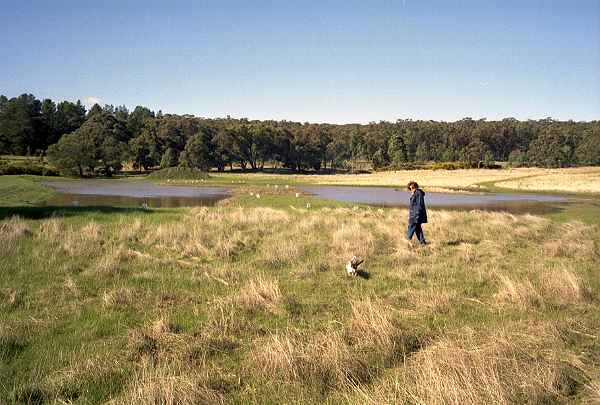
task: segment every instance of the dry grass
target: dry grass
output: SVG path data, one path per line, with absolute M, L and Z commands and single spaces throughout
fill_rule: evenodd
M 80 228 L 72 226 L 66 226 L 63 219 L 57 218 L 50 218 L 43 226 L 40 230 L 40 235 L 47 239 L 51 244 L 59 246 L 61 251 L 67 255 L 74 257 L 79 256 L 91 258 L 97 258 L 103 251 L 102 247 L 106 242 L 105 231 L 102 225 L 92 221 Z
M 73 295 L 79 295 L 80 291 L 78 287 L 76 282 L 74 281 L 72 277 L 67 277 L 64 282 L 64 287 L 66 291 Z
M 600 170 L 596 167 L 581 167 L 577 168 L 545 169 L 541 168 L 511 168 L 499 170 L 475 169 L 453 170 L 405 170 L 377 172 L 367 174 L 321 175 L 317 176 L 309 175 L 289 175 L 285 178 L 292 184 L 350 185 L 369 186 L 384 186 L 405 187 L 409 181 L 418 179 L 419 184 L 431 190 L 447 191 L 451 188 L 479 189 L 479 183 L 492 182 L 499 186 L 523 190 L 578 192 L 600 192 Z M 213 173 L 212 177 L 227 179 L 234 183 L 267 182 L 277 183 L 282 181 L 282 175 L 256 173 Z
M 566 257 L 578 259 L 586 259 L 593 258 L 596 254 L 593 241 L 591 237 L 592 227 L 583 224 L 579 222 L 570 222 L 560 226 L 556 233 L 556 237 L 546 241 L 542 244 L 542 252 L 546 255 L 552 257 Z
M 391 358 L 398 354 L 403 353 L 408 349 L 404 346 L 402 330 L 399 325 L 394 319 L 391 307 L 367 297 L 363 299 L 352 301 L 351 304 L 352 315 L 346 330 L 347 338 L 353 346 L 361 348 L 361 350 L 372 351 L 386 358 Z
M 378 372 L 378 367 L 384 364 L 393 364 L 408 353 L 414 351 L 418 345 L 419 338 L 401 328 L 393 318 L 391 309 L 380 302 L 367 298 L 351 303 L 352 315 L 342 330 L 329 329 L 312 335 L 303 334 L 299 331 L 289 329 L 281 333 L 272 334 L 266 338 L 258 340 L 250 354 L 249 368 L 260 375 L 265 375 L 272 379 L 282 378 L 292 384 L 306 384 L 309 380 L 311 385 L 325 389 L 347 390 L 354 386 L 371 380 Z
M 522 309 L 529 309 L 539 307 L 542 303 L 542 298 L 530 280 L 520 281 L 515 281 L 508 277 L 503 275 L 500 275 L 501 288 L 497 296 L 501 302 L 508 302 Z
M 4 289 L 0 290 L 0 308 L 9 309 L 13 309 L 17 307 L 19 303 L 19 292 L 15 289 L 10 288 L 8 289 Z
M 587 405 L 597 404 L 600 403 L 600 378 L 592 381 L 587 384 L 587 397 L 583 399 L 583 403 Z
M 140 218 L 135 218 L 133 221 L 129 220 L 125 220 L 120 223 L 118 229 L 118 238 L 123 241 L 128 241 L 133 242 L 138 241 L 142 234 L 144 225 Z
M 124 390 L 110 393 L 113 403 L 329 402 L 380 403 L 545 403 L 598 397 L 597 380 L 580 371 L 593 368 L 595 344 L 576 339 L 597 339 L 592 316 L 598 284 L 593 278 L 597 229 L 574 222 L 562 225 L 534 216 L 501 213 L 432 211 L 425 232 L 430 245 L 410 247 L 404 239 L 407 211 L 367 209 L 284 210 L 227 207 L 185 209 L 176 221 L 151 222 L 146 218 L 132 217 L 129 228 L 123 219 L 82 224 L 70 218 L 41 219 L 36 242 L 48 251 L 7 265 L 0 261 L 0 274 L 20 274 L 34 260 L 56 263 L 58 271 L 40 270 L 37 279 L 47 283 L 40 293 L 15 284 L 0 288 L 1 307 L 10 319 L 25 305 L 31 313 L 29 330 L 50 332 L 55 318 L 39 309 L 39 297 L 58 291 L 65 311 L 99 304 L 97 331 L 111 338 L 97 345 L 112 354 L 113 368 L 132 371 L 125 382 L 117 376 L 110 377 Z M 39 379 L 50 400 L 71 400 L 58 394 L 72 386 L 89 386 L 114 371 L 103 365 L 95 368 L 75 358 L 72 373 L 61 361 L 54 379 Z M 0 336 L 12 359 L 39 343 L 12 330 Z M 366 259 L 367 279 L 346 277 L 342 267 L 353 254 Z M 574 337 L 553 330 L 566 317 L 577 318 L 585 332 Z M 84 333 L 64 353 L 97 344 L 93 333 Z M 106 319 L 146 320 L 131 326 L 126 336 L 121 322 L 113 328 Z M 17 218 L 0 222 L 8 230 L 32 223 Z M 68 270 L 72 266 L 88 270 L 81 273 Z M 90 319 L 83 319 L 79 325 L 90 325 Z M 518 317 L 524 324 L 511 324 Z M 133 251 L 137 261 L 128 261 Z M 553 319 L 547 325 L 539 319 Z M 81 402 L 88 400 L 82 390 Z
M 12 216 L 7 220 L 0 222 L 0 241 L 5 241 L 10 242 L 23 237 L 32 235 L 31 229 L 25 220 L 18 216 Z
M 82 227 L 80 231 L 83 238 L 88 240 L 95 241 L 100 240 L 103 236 L 103 226 L 93 221 L 89 222 L 89 223 Z
M 66 227 L 63 218 L 55 216 L 48 219 L 45 219 L 40 223 L 38 236 L 50 240 L 58 240 L 63 237 L 66 230 Z
M 583 278 L 566 268 L 555 271 L 540 272 L 540 285 L 541 295 L 556 305 L 560 306 L 589 303 L 593 298 L 591 290 Z
M 405 315 L 422 316 L 423 313 L 427 313 L 444 314 L 448 313 L 457 300 L 457 293 L 451 290 L 445 290 L 440 288 L 424 290 L 410 289 L 403 290 L 397 298 L 401 307 L 400 311 Z
M 526 275 L 524 279 L 518 280 L 502 274 L 498 276 L 501 287 L 496 297 L 500 304 L 505 303 L 510 303 L 523 310 L 531 310 L 546 306 L 556 306 L 563 307 L 569 305 L 579 305 L 591 302 L 592 298 L 591 290 L 582 277 L 565 267 L 558 269 L 537 266 Z
M 278 307 L 282 300 L 282 295 L 277 281 L 258 276 L 247 283 L 232 299 L 234 303 L 248 312 L 252 313 L 261 311 L 265 311 L 273 313 L 278 312 Z
M 222 394 L 206 385 L 207 376 L 195 370 L 191 370 L 179 365 L 172 365 L 156 366 L 149 362 L 145 361 L 136 370 L 133 380 L 122 395 L 112 403 L 171 405 L 220 404 L 225 402 Z
M 563 351 L 561 342 L 551 328 L 540 326 L 532 333 L 529 329 L 526 333 L 501 330 L 490 335 L 482 334 L 467 329 L 452 337 L 442 338 L 412 356 L 404 366 L 397 369 L 394 375 L 381 381 L 371 389 L 357 387 L 353 402 L 364 403 L 463 404 L 511 404 L 516 402 L 543 403 L 564 399 L 581 378 L 581 362 L 575 357 Z
M 291 183 L 334 185 L 361 185 L 405 187 L 408 182 L 418 178 L 420 184 L 442 188 L 449 187 L 469 187 L 481 182 L 490 181 L 498 181 L 526 176 L 553 173 L 545 169 L 533 168 L 520 168 L 518 169 L 492 170 L 477 169 L 459 170 L 405 170 L 377 172 L 367 174 L 321 175 L 317 176 L 307 175 L 289 175 L 285 177 Z M 235 179 L 234 182 L 250 182 L 259 180 L 263 182 L 271 181 L 275 183 L 280 182 L 282 177 L 278 175 L 255 173 L 241 173 L 237 174 L 229 173 L 224 174 L 214 173 L 215 179 L 221 177 Z
M 298 260 L 305 250 L 299 238 L 282 237 L 280 234 L 272 238 L 266 239 L 262 244 L 260 250 L 260 256 L 262 261 L 263 261 L 272 267 L 282 267 L 286 265 L 291 264 Z
M 129 305 L 132 301 L 134 297 L 133 291 L 128 288 L 123 287 L 115 289 L 108 291 L 104 291 L 102 298 L 104 305 L 109 308 L 114 307 L 120 307 Z
M 127 248 L 123 243 L 118 245 L 109 245 L 106 249 L 105 253 L 99 259 L 94 267 L 95 271 L 102 274 L 119 274 L 122 269 L 122 264 L 130 258 L 130 255 Z
M 330 249 L 331 254 L 335 260 L 342 261 L 346 261 L 355 256 L 363 258 L 372 256 L 375 249 L 375 237 L 367 225 L 362 221 L 341 221 L 331 238 Z
M 354 352 L 342 337 L 341 333 L 334 331 L 327 331 L 316 335 L 310 338 L 294 331 L 288 331 L 281 334 L 273 334 L 266 338 L 257 342 L 256 347 L 251 353 L 250 366 L 253 371 L 272 380 L 282 378 L 289 383 L 297 384 L 301 383 L 313 385 L 315 389 L 347 388 L 353 383 L 370 379 L 369 366 L 359 353 Z
M 189 214 L 179 223 L 162 224 L 152 230 L 148 229 L 140 240 L 147 245 L 151 245 L 160 250 L 192 257 L 211 257 L 232 260 L 255 246 L 256 241 L 260 236 L 270 233 L 270 226 L 285 224 L 289 219 L 288 213 L 268 208 L 261 208 L 253 210 L 240 208 L 232 209 L 217 208 L 210 210 L 206 207 L 192 209 Z
M 539 174 L 533 174 L 526 178 L 503 181 L 495 184 L 499 186 L 524 190 L 551 191 L 575 192 L 586 193 L 600 193 L 600 169 L 589 167 L 583 167 L 581 168 L 548 169 Z

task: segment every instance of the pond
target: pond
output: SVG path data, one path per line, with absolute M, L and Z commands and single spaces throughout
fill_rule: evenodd
M 76 180 L 78 181 L 50 182 L 43 182 L 45 186 L 52 188 L 57 194 L 45 202 L 45 206 L 117 206 L 122 207 L 126 206 L 171 207 L 206 206 L 214 205 L 218 201 L 229 196 L 228 192 L 225 188 L 215 187 L 164 186 L 144 181 L 102 180 Z
M 146 181 L 108 180 L 103 179 L 88 179 L 90 180 L 50 181 L 42 183 L 55 190 L 57 194 L 45 202 L 45 206 L 100 206 L 137 207 L 146 205 L 150 207 L 171 207 L 210 206 L 230 195 L 227 189 L 223 187 L 185 186 L 173 186 L 159 185 Z M 508 211 L 515 213 L 530 213 L 541 214 L 555 211 L 569 201 L 563 196 L 539 194 L 493 193 L 426 193 L 426 204 L 430 207 L 467 210 L 475 209 Z M 407 207 L 410 196 L 407 191 L 383 187 L 334 186 L 307 185 L 295 187 L 300 191 L 325 199 L 389 207 Z
M 563 196 L 540 194 L 493 193 L 428 193 L 425 188 L 425 195 L 426 205 L 432 207 L 469 210 L 474 209 L 501 211 L 507 211 L 515 213 L 531 213 L 542 214 L 556 210 L 561 203 L 565 203 L 569 200 Z M 366 204 L 384 207 L 407 207 L 410 197 L 410 192 L 399 189 L 380 187 L 332 186 L 299 186 L 298 189 L 321 198 L 333 200 Z

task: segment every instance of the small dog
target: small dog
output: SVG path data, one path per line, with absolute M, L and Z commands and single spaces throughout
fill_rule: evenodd
M 346 264 L 346 269 L 347 275 L 356 275 L 358 270 L 358 268 L 364 261 L 365 260 L 360 260 L 355 256 L 353 256 L 351 260 Z

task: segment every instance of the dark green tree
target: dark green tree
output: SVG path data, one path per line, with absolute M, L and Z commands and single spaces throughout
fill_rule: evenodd
M 208 171 L 211 165 L 211 153 L 210 146 L 207 141 L 206 136 L 202 133 L 200 133 L 191 137 L 186 144 L 185 148 L 180 157 L 180 165 L 191 168 L 196 168 L 204 171 Z
M 160 168 L 163 169 L 177 166 L 179 162 L 179 156 L 176 150 L 175 149 L 170 147 L 166 149 L 166 150 L 162 156 L 160 163 Z

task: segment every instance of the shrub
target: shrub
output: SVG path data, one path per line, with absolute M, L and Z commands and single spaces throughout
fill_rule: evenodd
M 197 180 L 201 179 L 203 180 L 209 178 L 207 172 L 198 169 L 185 167 L 171 167 L 163 169 L 152 172 L 149 176 L 149 178 L 157 180 Z
M 47 165 L 30 161 L 21 161 L 17 162 L 0 162 L 0 175 L 29 175 L 52 176 L 57 176 L 58 172 L 53 168 Z

